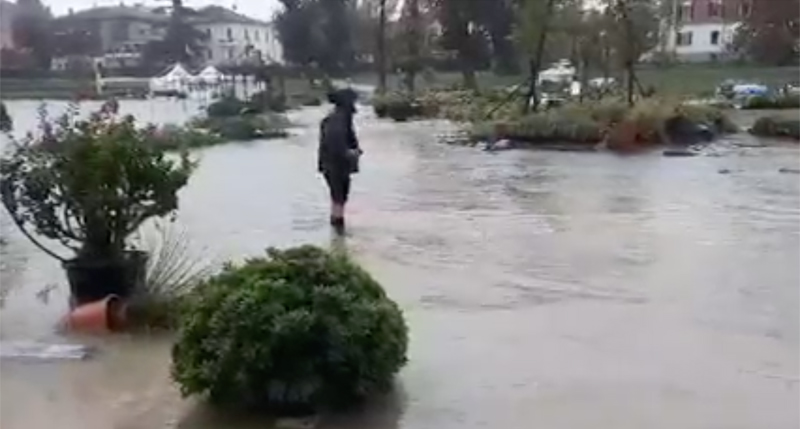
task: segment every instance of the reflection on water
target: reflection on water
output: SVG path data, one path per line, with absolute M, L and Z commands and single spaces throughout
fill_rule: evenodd
M 261 253 L 265 247 L 316 243 L 352 253 L 374 273 L 406 312 L 411 331 L 410 363 L 401 376 L 401 399 L 357 415 L 369 422 L 329 418 L 319 424 L 345 428 L 569 428 L 598 426 L 620 428 L 798 428 L 798 317 L 800 186 L 796 176 L 777 173 L 781 167 L 798 168 L 797 147 L 738 148 L 722 141 L 716 156 L 677 159 L 652 156 L 621 158 L 601 153 L 527 152 L 486 153 L 473 149 L 435 144 L 434 136 L 452 127 L 436 121 L 397 125 L 362 115 L 358 125 L 365 151 L 364 170 L 355 180 L 347 238 L 334 238 L 327 224 L 326 192 L 314 168 L 316 125 L 326 109 L 311 109 L 291 114 L 300 127 L 290 139 L 208 148 L 198 152 L 202 165 L 182 194 L 179 221 L 213 260 L 238 259 Z M 9 427 L 120 428 L 180 427 L 187 428 L 257 427 L 247 419 L 234 423 L 180 398 L 168 377 L 168 340 L 118 338 L 95 340 L 102 354 L 90 362 L 35 366 L 2 362 L 2 427 Z M 51 338 L 66 300 L 60 268 L 24 242 L 3 221 L 3 234 L 10 238 L 2 256 L 17 260 L 4 266 L 2 288 L 7 303 L 0 315 L 0 340 Z M 34 292 L 53 282 L 60 286 L 44 304 Z M 161 108 L 142 103 L 122 102 L 130 112 Z M 12 113 L 34 108 L 11 103 Z

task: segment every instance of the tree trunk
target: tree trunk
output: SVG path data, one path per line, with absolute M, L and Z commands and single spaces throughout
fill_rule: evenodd
M 635 75 L 635 67 L 632 61 L 628 60 L 626 64 L 627 84 L 627 101 L 630 107 L 633 107 L 635 103 L 634 95 L 636 78 Z
M 581 86 L 579 96 L 579 103 L 583 103 L 585 95 L 588 90 L 588 76 L 589 62 L 588 57 L 586 52 L 582 50 L 580 57 L 580 74 L 579 81 Z
M 387 89 L 387 77 L 386 54 L 386 33 L 387 19 L 386 6 L 387 0 L 380 0 L 379 11 L 379 24 L 377 52 L 378 72 L 378 94 L 384 94 Z
M 463 80 L 463 84 L 465 89 L 474 90 L 478 90 L 478 85 L 475 71 L 471 64 L 464 65 L 462 70 Z
M 626 0 L 618 0 L 617 4 L 620 16 L 623 22 L 625 33 L 625 45 L 624 49 L 625 63 L 625 68 L 627 76 L 627 99 L 629 106 L 633 107 L 635 103 L 634 94 L 636 81 L 635 70 L 635 54 L 633 45 L 635 41 L 633 33 L 632 24 L 628 11 L 628 5 Z
M 409 62 L 406 75 L 406 85 L 410 93 L 414 95 L 416 88 L 415 84 L 417 72 L 420 62 L 420 54 L 421 22 L 419 0 L 409 0 L 409 17 L 411 28 L 409 40 Z
M 538 92 L 538 83 L 541 66 L 543 60 L 547 38 L 549 31 L 549 21 L 555 4 L 555 0 L 548 0 L 546 6 L 545 13 L 538 39 L 536 48 L 533 59 L 529 61 L 530 84 L 528 93 L 523 105 L 523 112 L 528 113 L 532 107 L 533 112 L 537 112 L 540 104 L 540 98 Z

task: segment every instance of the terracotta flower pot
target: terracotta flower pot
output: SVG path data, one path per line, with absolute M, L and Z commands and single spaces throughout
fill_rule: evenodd
M 119 296 L 115 295 L 108 295 L 104 299 L 84 304 L 73 309 L 67 317 L 67 328 L 72 331 L 78 332 L 95 333 L 105 333 L 120 329 L 125 324 L 126 318 L 126 306 Z

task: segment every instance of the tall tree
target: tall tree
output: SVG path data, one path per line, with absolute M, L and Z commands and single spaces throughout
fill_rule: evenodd
M 145 62 L 154 66 L 161 67 L 178 62 L 189 65 L 193 65 L 203 57 L 202 41 L 206 38 L 206 34 L 195 28 L 189 21 L 192 15 L 197 14 L 194 10 L 184 7 L 182 0 L 171 0 L 172 5 L 169 21 L 164 39 L 149 43 L 144 50 Z
M 313 2 L 305 0 L 280 0 L 285 8 L 276 14 L 275 19 L 277 33 L 282 45 L 285 60 L 290 64 L 301 66 L 308 66 L 314 61 L 318 43 L 315 39 L 313 28 L 315 22 Z
M 491 42 L 492 55 L 495 72 L 502 74 L 513 74 L 519 72 L 519 59 L 512 39 L 515 19 L 515 6 L 513 0 L 475 0 L 475 6 L 479 8 L 477 15 L 480 25 L 485 28 Z
M 319 13 L 315 15 L 319 20 L 320 28 L 324 36 L 322 40 L 325 47 L 319 51 L 319 65 L 327 75 L 340 75 L 344 72 L 351 69 L 355 62 L 354 38 L 352 32 L 351 9 L 355 4 L 350 0 L 321 0 L 316 3 Z
M 483 2 L 479 0 L 466 2 L 458 0 L 431 0 L 436 11 L 437 17 L 443 31 L 442 44 L 444 48 L 456 52 L 460 70 L 463 76 L 463 84 L 466 89 L 477 89 L 476 68 L 480 61 L 480 54 L 486 50 L 487 37 L 480 18 Z
M 522 45 L 527 48 L 529 55 L 528 67 L 529 77 L 529 86 L 526 98 L 523 102 L 523 111 L 528 112 L 531 108 L 536 112 L 540 104 L 540 95 L 538 90 L 539 76 L 544 62 L 546 46 L 551 29 L 551 22 L 559 0 L 523 0 L 521 7 L 521 14 L 520 37 Z
M 283 46 L 285 59 L 291 64 L 302 66 L 310 73 L 318 69 L 329 75 L 339 75 L 353 67 L 356 57 L 355 37 L 356 3 L 352 0 L 281 0 L 284 7 L 275 17 L 277 32 Z
M 627 98 L 629 105 L 634 105 L 634 93 L 636 88 L 640 88 L 636 73 L 636 66 L 641 56 L 655 47 L 658 41 L 657 3 L 653 0 L 606 0 L 609 30 L 617 61 L 620 68 L 626 74 Z
M 395 51 L 396 61 L 399 68 L 404 74 L 404 83 L 407 90 L 413 94 L 416 89 L 416 81 L 417 75 L 422 71 L 422 52 L 424 40 L 424 24 L 422 18 L 422 14 L 420 0 L 406 0 L 401 11 L 401 15 L 399 21 L 399 32 L 395 40 Z
M 46 70 L 50 68 L 52 57 L 52 40 L 51 33 L 52 15 L 49 9 L 45 7 L 40 0 L 18 0 L 17 9 L 12 25 L 12 36 L 16 45 L 28 51 L 32 57 L 37 68 Z
M 734 47 L 760 63 L 771 65 L 781 65 L 796 64 L 798 60 L 798 46 L 800 46 L 800 0 L 751 0 L 749 13 L 744 17 L 744 21 L 738 32 L 734 43 Z
M 387 51 L 386 47 L 387 43 L 387 27 L 388 21 L 387 0 L 379 0 L 379 14 L 377 53 L 378 89 L 378 94 L 384 94 L 387 89 Z

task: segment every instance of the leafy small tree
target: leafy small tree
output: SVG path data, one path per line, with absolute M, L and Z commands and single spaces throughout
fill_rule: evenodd
M 185 155 L 177 162 L 171 160 L 152 143 L 154 128 L 143 129 L 137 128 L 131 115 L 117 120 L 113 103 L 108 103 L 100 112 L 93 114 L 89 120 L 75 120 L 76 109 L 53 122 L 47 120 L 46 112 L 42 110 L 41 134 L 37 136 L 31 135 L 21 142 L 15 142 L 9 154 L 0 161 L 0 197 L 12 220 L 30 240 L 48 254 L 64 262 L 66 258 L 40 241 L 37 236 L 46 238 L 73 252 L 81 260 L 119 260 L 126 249 L 128 237 L 150 218 L 168 215 L 178 208 L 177 192 L 187 183 L 193 165 Z

